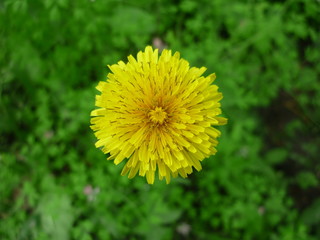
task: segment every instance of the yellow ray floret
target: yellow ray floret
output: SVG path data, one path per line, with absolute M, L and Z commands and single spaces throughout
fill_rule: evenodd
M 160 179 L 165 178 L 168 184 L 171 177 L 181 176 L 185 178 L 195 169 L 201 171 L 201 161 L 211 155 L 216 153 L 217 138 L 221 132 L 212 126 L 227 124 L 227 119 L 217 116 L 221 113 L 219 101 L 223 98 L 217 86 L 212 84 L 216 77 L 214 73 L 206 77 L 202 76 L 206 68 L 189 67 L 189 63 L 181 57 L 177 51 L 173 56 L 170 50 L 163 50 L 159 57 L 158 50 L 148 46 L 144 52 L 139 52 L 136 59 L 130 55 L 127 64 L 121 61 L 109 67 L 112 72 L 108 74 L 107 81 L 100 82 L 96 88 L 102 93 L 96 96 L 96 105 L 98 109 L 91 111 L 91 127 L 95 132 L 97 138 L 96 147 L 101 148 L 104 153 L 109 155 L 108 160 L 113 160 L 116 165 L 125 160 L 126 162 L 121 174 L 133 178 L 138 172 L 140 176 L 145 176 L 149 184 L 153 184 L 157 170 Z

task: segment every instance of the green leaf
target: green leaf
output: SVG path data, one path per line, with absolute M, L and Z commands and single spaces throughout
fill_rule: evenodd
M 288 153 L 286 149 L 280 148 L 277 148 L 270 150 L 267 152 L 266 159 L 270 164 L 277 164 L 281 163 L 287 159 L 288 155 Z
M 69 196 L 62 192 L 56 191 L 58 192 L 49 192 L 43 195 L 41 199 L 37 208 L 37 213 L 39 214 L 41 221 L 41 230 L 45 232 L 48 237 L 49 235 L 51 240 L 66 240 L 70 239 L 69 235 L 70 233 L 74 218 L 74 214 Z
M 301 188 L 306 189 L 310 187 L 314 187 L 318 186 L 319 182 L 319 180 L 314 173 L 307 171 L 302 171 L 297 175 L 296 179 L 297 177 L 298 184 L 299 184 Z

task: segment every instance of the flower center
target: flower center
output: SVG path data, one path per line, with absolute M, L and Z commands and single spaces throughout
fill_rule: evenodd
M 162 124 L 167 117 L 167 113 L 160 107 L 156 107 L 155 109 L 150 111 L 149 114 L 150 119 L 155 123 L 159 123 Z

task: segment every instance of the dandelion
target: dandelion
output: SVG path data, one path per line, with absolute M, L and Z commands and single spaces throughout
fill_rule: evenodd
M 144 52 L 139 52 L 136 59 L 130 55 L 126 64 L 122 60 L 116 64 L 108 66 L 112 72 L 107 75 L 107 81 L 100 82 L 97 87 L 101 94 L 96 96 L 96 105 L 98 109 L 91 111 L 91 126 L 98 140 L 95 145 L 102 150 L 105 154 L 109 154 L 108 160 L 113 160 L 116 165 L 125 160 L 126 161 L 121 174 L 132 178 L 138 173 L 146 178 L 149 184 L 153 184 L 157 171 L 160 180 L 165 179 L 168 184 L 171 177 L 181 176 L 185 179 L 194 169 L 201 171 L 201 161 L 216 153 L 217 138 L 221 132 L 212 126 L 227 124 L 227 119 L 220 117 L 221 111 L 219 101 L 223 98 L 217 86 L 212 84 L 216 77 L 214 73 L 206 77 L 202 76 L 206 69 L 205 67 L 198 68 L 194 67 L 190 68 L 188 62 L 180 57 L 179 51 L 172 55 L 171 51 L 165 49 L 158 57 L 158 49 L 153 50 L 149 45 Z

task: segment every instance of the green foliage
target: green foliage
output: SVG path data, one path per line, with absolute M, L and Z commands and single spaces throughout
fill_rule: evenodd
M 319 158 L 320 134 L 320 49 L 320 2 L 315 0 L 258 1 L 190 0 L 125 1 L 72 0 L 3 0 L 0 5 L 0 239 L 86 240 L 95 239 L 156 239 L 273 240 L 315 240 L 320 238 Z M 114 166 L 94 145 L 95 139 L 89 127 L 90 112 L 94 107 L 95 85 L 108 74 L 106 66 L 137 52 L 157 38 L 171 49 L 178 51 L 195 66 L 206 66 L 209 72 L 217 72 L 217 83 L 224 95 L 222 107 L 229 124 L 223 127 L 217 155 L 203 161 L 203 170 L 187 179 L 174 179 L 170 185 L 157 181 L 151 187 L 138 177 L 132 180 L 120 176 L 121 166 Z

